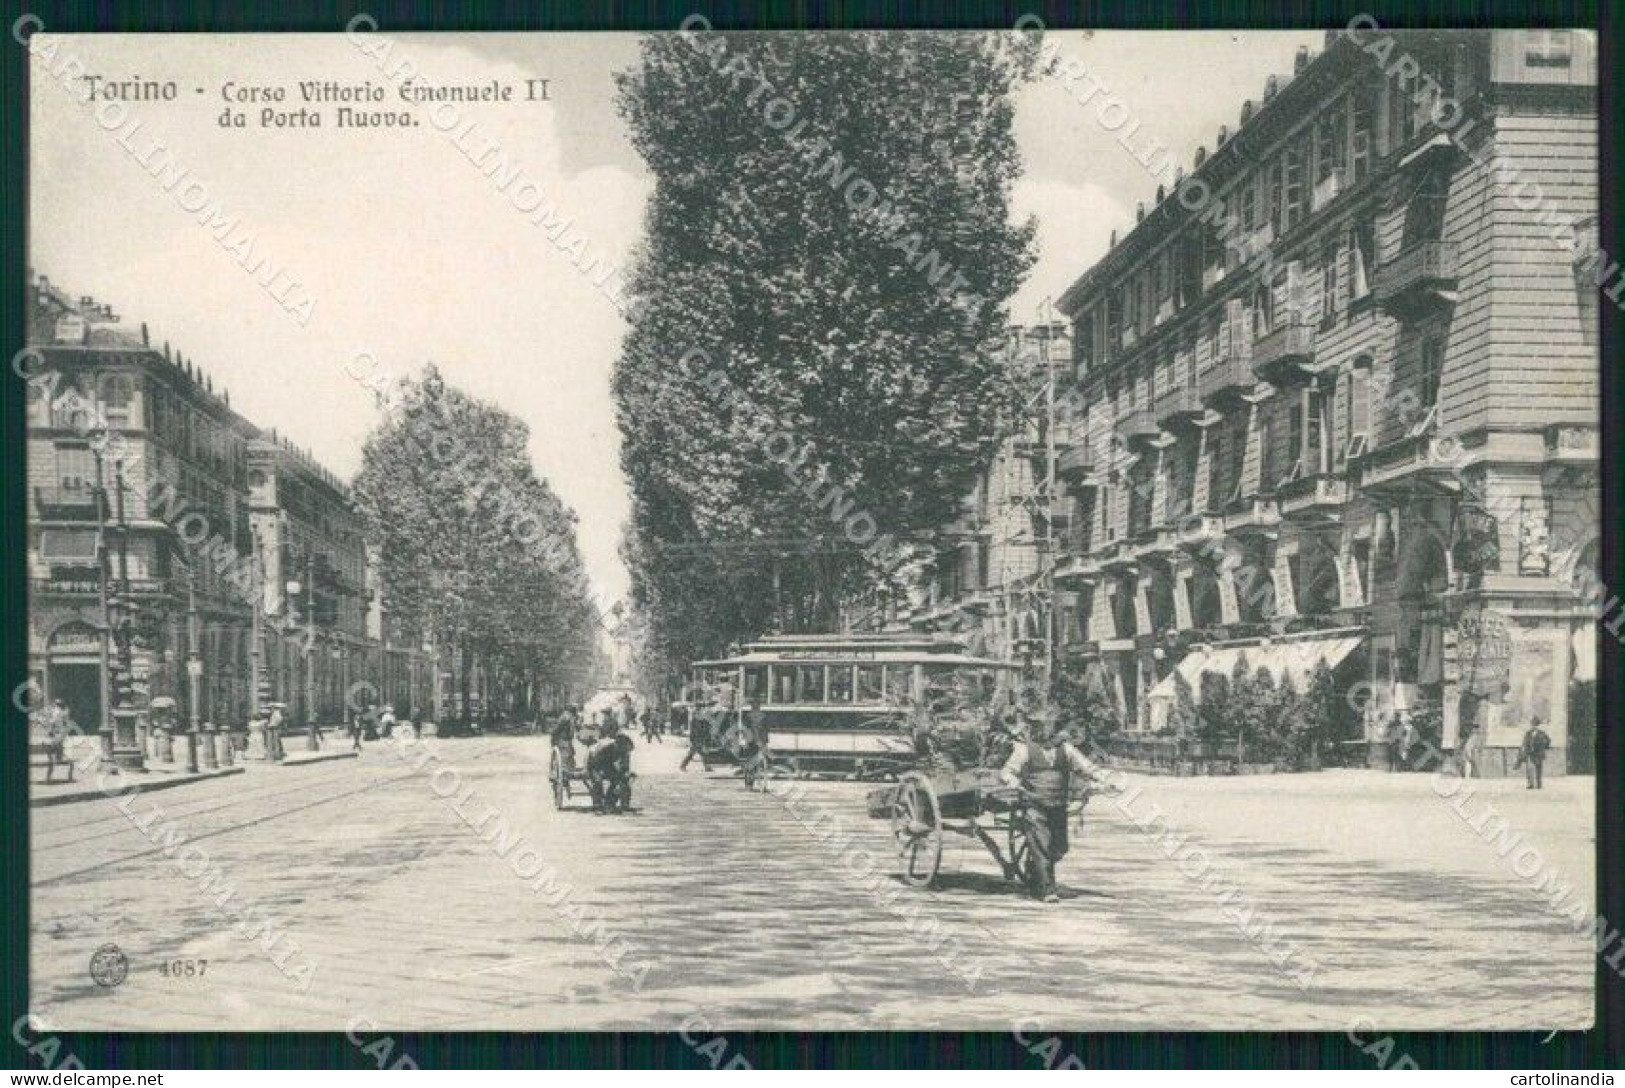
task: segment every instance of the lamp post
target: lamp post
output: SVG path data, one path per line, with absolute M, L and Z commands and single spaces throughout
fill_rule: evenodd
M 188 772 L 196 772 L 200 765 L 211 770 L 218 765 L 212 738 L 203 735 L 201 709 L 201 685 L 203 670 L 201 650 L 200 620 L 196 597 L 196 569 L 188 564 L 188 652 L 186 665 L 188 680 L 188 738 L 186 744 L 186 763 Z M 202 753 L 198 750 L 201 743 Z
M 112 609 L 109 590 L 110 568 L 107 546 L 108 514 L 104 480 L 104 466 L 100 448 L 93 443 L 92 451 L 95 467 L 94 497 L 97 525 L 96 545 L 100 623 L 99 654 L 100 660 L 98 732 L 103 762 L 110 765 L 113 761 L 115 729 L 112 713 Z
M 306 550 L 305 565 L 305 579 L 303 585 L 297 580 L 290 580 L 285 587 L 290 597 L 303 597 L 305 629 L 301 656 L 304 664 L 304 710 L 310 750 L 315 750 L 318 743 L 315 667 L 316 662 L 315 643 L 314 548 Z
M 132 608 L 128 561 L 128 528 L 125 516 L 123 468 L 122 460 L 114 460 L 115 518 L 118 536 L 118 587 L 117 606 L 108 617 L 116 630 L 115 638 L 118 650 L 118 670 L 114 679 L 113 738 L 113 759 L 121 767 L 132 770 L 145 770 L 144 739 L 140 734 L 139 712 L 132 703 L 133 667 L 131 616 Z

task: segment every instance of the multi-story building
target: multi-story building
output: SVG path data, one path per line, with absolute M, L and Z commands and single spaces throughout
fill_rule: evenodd
M 173 699 L 181 723 L 191 719 L 193 686 L 187 682 L 187 662 L 194 657 L 210 663 L 197 686 L 198 720 L 242 721 L 247 714 L 250 608 L 225 556 L 248 554 L 249 524 L 246 497 L 246 446 L 251 429 L 201 371 L 180 356 L 121 329 L 111 311 L 87 296 L 72 300 L 41 277 L 33 286 L 28 328 L 32 361 L 27 410 L 31 676 L 46 699 L 62 699 L 83 729 L 97 730 L 113 691 L 108 659 L 128 681 L 143 720 L 152 698 Z M 101 597 L 103 579 L 108 577 L 118 637 L 106 638 Z M 136 747 L 133 734 L 120 742 Z
M 1580 31 L 1378 32 L 1329 34 L 1326 49 L 1242 107 L 1240 128 L 1195 153 L 1194 164 L 1064 295 L 1059 306 L 1071 321 L 1081 423 L 1060 463 L 1075 504 L 1069 544 L 1056 573 L 1080 598 L 1074 657 L 1105 671 L 1132 729 L 1156 730 L 1172 693 L 1171 675 L 1227 666 L 1244 646 L 1253 664 L 1301 675 L 1306 661 L 1326 660 L 1365 701 L 1369 739 L 1397 711 L 1435 714 L 1448 748 L 1464 719 L 1486 727 L 1491 768 L 1504 770 L 1528 721 L 1546 722 L 1560 768 L 1570 738 L 1569 687 L 1592 676 L 1594 605 L 1577 575 L 1596 563 L 1598 368 L 1595 264 L 1564 235 L 1595 235 L 1597 163 L 1594 38 Z
M 1008 371 L 1021 407 L 990 462 L 959 506 L 955 519 L 933 534 L 931 547 L 921 546 L 902 577 L 907 592 L 887 602 L 872 596 L 850 610 L 862 629 L 951 632 L 965 637 L 969 652 L 1009 660 L 1037 660 L 1049 651 L 1051 598 L 1047 578 L 1052 562 L 1052 542 L 1065 536 L 1068 508 L 1052 501 L 1048 429 L 1056 375 L 1071 372 L 1072 348 L 1065 323 L 1012 327 L 1006 345 Z M 1061 594 L 1057 624 L 1058 637 L 1075 626 L 1070 615 L 1071 594 Z M 1061 422 L 1068 407 L 1063 401 L 1056 410 Z
M 400 633 L 380 615 L 372 625 L 369 564 L 361 519 L 343 484 L 305 454 L 243 418 L 203 372 L 181 356 L 122 329 L 112 312 L 89 297 L 69 298 L 42 276 L 31 284 L 27 457 L 29 488 L 30 675 L 39 697 L 62 700 L 85 732 L 101 730 L 121 686 L 131 715 L 117 744 L 139 751 L 157 699 L 173 705 L 177 724 L 196 722 L 240 730 L 265 700 L 286 702 L 293 722 L 303 722 L 308 702 L 307 666 L 314 675 L 317 716 L 324 721 L 341 721 L 352 685 L 367 684 L 405 713 L 426 711 L 434 672 L 418 640 L 392 641 Z
M 362 515 L 355 509 L 346 486 L 305 452 L 273 433 L 249 442 L 247 479 L 253 531 L 262 564 L 266 620 L 261 627 L 264 651 L 264 690 L 288 705 L 291 721 L 343 721 L 352 684 L 379 685 L 383 658 L 369 639 L 368 556 Z

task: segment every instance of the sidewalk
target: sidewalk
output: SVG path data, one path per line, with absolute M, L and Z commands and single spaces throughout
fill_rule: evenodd
M 231 767 L 186 772 L 182 763 L 147 761 L 144 771 L 103 769 L 87 761 L 96 741 L 71 743 L 66 756 L 74 766 L 74 781 L 64 781 L 59 768 L 55 781 L 48 783 L 41 780 L 43 773 L 31 768 L 29 787 L 30 807 L 45 807 L 168 789 L 245 773 L 250 768 L 295 767 L 356 758 L 359 754 L 351 748 L 349 737 L 329 732 L 318 751 L 303 750 L 305 739 L 302 734 L 290 739 L 300 750 L 286 751 L 283 759 L 274 763 L 244 760 L 240 752 Z M 284 738 L 284 748 L 289 747 L 289 738 Z
M 231 767 L 190 773 L 153 767 L 145 771 L 120 771 L 116 774 L 94 769 L 83 775 L 76 769 L 75 782 L 59 781 L 48 783 L 30 780 L 29 797 L 31 807 L 43 807 L 167 789 L 244 773 L 245 768 L 239 763 Z

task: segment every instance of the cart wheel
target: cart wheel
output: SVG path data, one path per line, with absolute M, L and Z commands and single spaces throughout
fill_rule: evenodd
M 1005 875 L 1008 880 L 1019 884 L 1025 882 L 1030 851 L 1029 834 L 1025 808 L 1018 808 L 1009 813 L 1008 830 L 1008 850 Z
M 555 808 L 563 809 L 569 796 L 569 786 L 568 773 L 562 765 L 558 752 L 553 750 L 550 761 L 549 774 Z
M 898 844 L 902 880 L 911 887 L 921 888 L 929 887 L 936 877 L 940 863 L 943 837 L 940 810 L 934 790 L 924 775 L 909 773 L 900 780 L 893 802 L 891 822 L 894 836 Z

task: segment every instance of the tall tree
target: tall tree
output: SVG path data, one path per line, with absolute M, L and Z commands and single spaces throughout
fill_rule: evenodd
M 878 577 L 865 545 L 876 536 L 901 537 L 940 524 L 989 458 L 1013 399 L 1000 355 L 1008 301 L 1031 262 L 1031 226 L 1009 222 L 1009 190 L 1018 170 L 1009 93 L 1033 70 L 1034 42 L 1008 34 L 655 35 L 645 39 L 640 64 L 620 78 L 620 109 L 655 179 L 642 254 L 630 280 L 634 317 L 613 382 L 634 509 L 627 553 L 638 602 L 681 658 L 685 636 L 699 653 L 768 625 L 828 627 L 842 598 Z M 704 619 L 686 637 L 682 623 L 707 601 L 730 614 Z
M 462 712 L 470 716 L 476 662 L 511 697 L 545 684 L 572 686 L 592 668 L 596 652 L 596 619 L 575 536 L 575 516 L 534 471 L 527 452 L 528 428 L 514 416 L 446 384 L 432 365 L 396 391 L 389 413 L 367 438 L 354 493 L 378 546 L 384 606 L 406 627 L 433 634 L 438 645 L 455 649 L 459 658 Z

